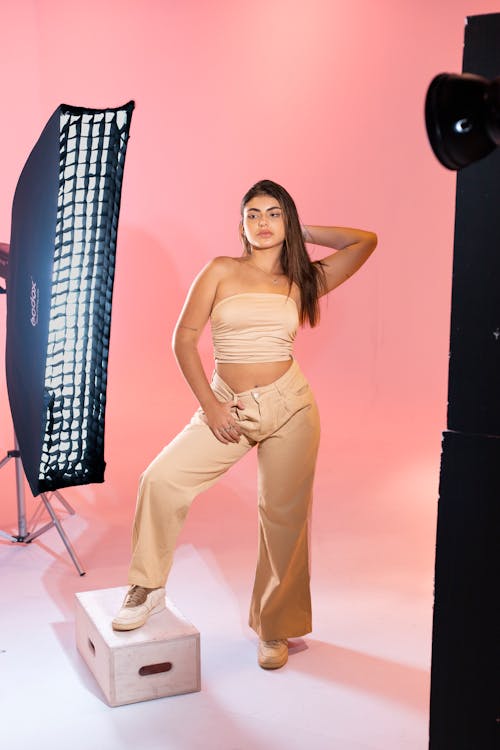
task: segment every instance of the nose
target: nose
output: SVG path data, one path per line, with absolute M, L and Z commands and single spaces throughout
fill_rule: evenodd
M 259 218 L 259 223 L 258 221 L 259 226 L 267 226 L 267 217 L 263 215 Z

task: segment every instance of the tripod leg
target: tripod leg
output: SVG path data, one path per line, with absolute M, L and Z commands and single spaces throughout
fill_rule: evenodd
M 67 537 L 62 526 L 44 492 L 41 497 L 48 512 L 52 520 L 53 525 L 55 526 L 77 570 L 80 576 L 86 575 L 72 546 Z
M 8 533 L 2 530 L 0 530 L 0 536 L 3 537 L 9 541 L 13 542 L 17 541 L 16 537 L 15 537 Z
M 16 471 L 17 497 L 19 528 L 19 533 L 17 537 L 7 532 L 0 530 L 0 535 L 12 542 L 17 542 L 21 540 L 21 525 L 25 535 L 26 531 L 26 520 L 25 515 L 22 514 L 21 509 L 24 510 L 24 486 L 22 483 L 22 472 L 19 474 L 18 470 L 19 452 L 18 450 L 10 450 L 4 458 L 0 462 L 0 469 L 2 469 L 5 464 L 12 459 L 15 459 Z M 19 495 L 20 491 L 23 495 Z
M 68 502 L 58 490 L 54 490 L 53 493 L 64 507 L 69 514 L 74 515 L 75 511 L 72 507 Z
M 19 532 L 19 539 L 21 540 L 25 537 L 27 533 L 25 504 L 24 483 L 24 478 L 19 449 L 16 435 L 15 438 L 15 446 L 17 455 L 15 459 L 15 469 L 17 493 L 18 516 Z

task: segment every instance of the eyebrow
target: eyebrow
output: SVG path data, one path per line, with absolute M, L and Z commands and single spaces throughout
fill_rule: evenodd
M 249 207 L 245 207 L 246 212 L 255 212 L 262 213 L 261 209 Z M 276 210 L 281 210 L 281 206 L 273 206 L 267 209 L 266 208 L 266 212 Z

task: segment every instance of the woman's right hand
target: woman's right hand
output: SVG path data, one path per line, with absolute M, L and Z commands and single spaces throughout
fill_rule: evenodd
M 244 405 L 239 401 L 217 402 L 204 409 L 208 425 L 217 439 L 224 444 L 233 443 L 238 443 L 241 435 L 241 431 L 233 411 L 234 407 L 243 409 Z

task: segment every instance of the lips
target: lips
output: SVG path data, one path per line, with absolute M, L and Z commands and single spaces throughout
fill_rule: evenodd
M 258 236 L 263 237 L 267 237 L 272 236 L 272 232 L 268 231 L 263 231 L 258 233 Z

